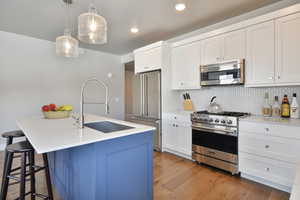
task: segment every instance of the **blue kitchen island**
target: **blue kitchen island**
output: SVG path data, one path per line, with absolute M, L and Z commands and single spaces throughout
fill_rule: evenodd
M 104 133 L 88 127 L 79 130 L 74 124 L 73 119 L 48 120 L 39 118 L 20 120 L 18 122 L 19 127 L 23 130 L 26 136 L 38 153 L 48 153 L 49 164 L 51 172 L 52 184 L 62 200 L 151 200 L 153 197 L 153 138 L 154 128 L 147 126 L 106 118 L 100 117 L 93 115 L 88 115 L 86 122 L 92 122 L 107 121 L 116 123 L 131 127 L 131 129 L 116 131 L 109 133 Z

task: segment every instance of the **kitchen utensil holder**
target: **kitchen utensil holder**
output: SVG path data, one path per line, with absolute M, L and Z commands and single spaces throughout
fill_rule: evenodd
M 193 102 L 189 99 L 185 100 L 184 99 L 183 106 L 185 111 L 194 111 L 194 107 Z

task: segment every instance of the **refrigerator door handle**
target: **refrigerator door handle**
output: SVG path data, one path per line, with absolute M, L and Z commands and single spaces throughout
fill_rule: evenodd
M 141 74 L 140 77 L 140 91 L 141 89 L 140 93 L 141 97 L 140 102 L 141 100 L 140 105 L 140 116 L 143 116 L 144 114 L 144 74 Z
M 148 103 L 149 105 L 148 98 L 148 86 L 149 88 L 148 82 L 148 78 L 146 74 L 145 76 L 145 96 L 144 94 L 145 99 L 144 103 L 145 113 L 144 113 L 147 117 L 149 114 L 149 110 L 148 105 L 149 107 Z

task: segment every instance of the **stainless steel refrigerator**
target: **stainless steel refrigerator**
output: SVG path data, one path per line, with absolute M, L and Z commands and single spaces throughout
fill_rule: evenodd
M 161 151 L 161 75 L 160 71 L 155 71 L 138 74 L 134 74 L 134 63 L 129 63 L 125 65 L 125 120 L 141 124 L 148 125 L 156 127 L 156 131 L 153 137 L 154 146 L 154 150 Z

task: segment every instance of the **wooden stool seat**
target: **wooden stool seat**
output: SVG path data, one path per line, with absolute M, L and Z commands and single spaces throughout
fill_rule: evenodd
M 8 152 L 15 153 L 30 152 L 34 151 L 33 147 L 31 145 L 28 141 L 21 141 L 23 142 L 19 142 L 8 145 L 6 149 Z
M 3 139 L 4 138 L 8 138 L 13 137 L 11 138 L 24 137 L 25 136 L 23 132 L 24 131 L 19 130 L 15 130 L 15 131 L 6 132 L 2 134 Z

